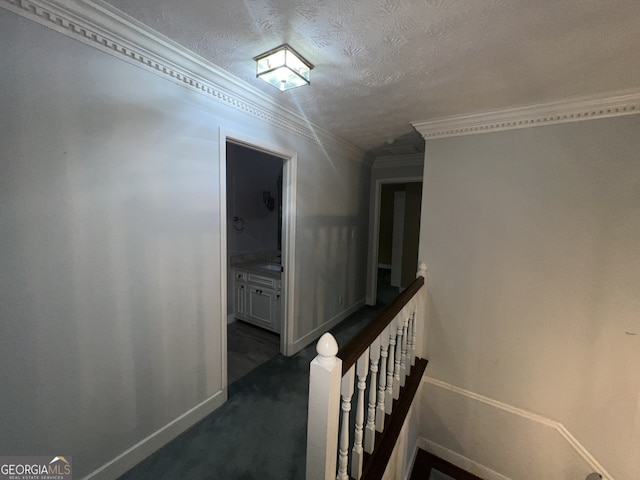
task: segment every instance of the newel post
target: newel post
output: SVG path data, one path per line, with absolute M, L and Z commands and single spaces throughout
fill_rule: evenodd
M 426 283 L 427 271 L 427 267 L 426 262 L 422 261 L 420 261 L 418 265 L 417 276 L 421 276 L 426 279 L 425 280 L 425 284 Z
M 318 354 L 310 365 L 309 396 L 306 466 L 306 480 L 334 480 L 336 476 L 341 381 L 342 377 L 342 361 L 337 357 L 338 345 L 334 337 L 329 333 L 325 333 L 318 341 L 316 348 Z

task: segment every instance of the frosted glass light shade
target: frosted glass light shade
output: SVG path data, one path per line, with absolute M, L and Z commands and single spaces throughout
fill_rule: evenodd
M 289 46 L 285 44 L 270 51 L 260 55 L 254 58 L 257 64 L 257 76 L 270 84 L 283 91 L 310 83 L 310 70 L 314 67 Z

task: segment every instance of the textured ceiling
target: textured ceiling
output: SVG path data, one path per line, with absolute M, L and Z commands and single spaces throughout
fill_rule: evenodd
M 284 0 L 106 0 L 110 4 L 264 92 L 323 127 L 368 151 L 411 131 L 410 123 L 455 115 L 640 88 L 640 0 Z M 253 57 L 283 43 L 288 43 L 316 66 L 311 73 L 311 85 L 283 93 L 256 78 Z

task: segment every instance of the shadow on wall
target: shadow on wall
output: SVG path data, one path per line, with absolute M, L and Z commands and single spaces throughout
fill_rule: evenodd
M 297 270 L 300 280 L 300 290 L 296 292 L 296 309 L 301 320 L 295 333 L 297 339 L 331 320 L 364 298 L 365 290 L 366 250 L 363 246 L 363 232 L 367 229 L 358 223 L 359 217 L 323 216 L 304 218 L 304 223 L 301 227 L 300 243 L 313 245 L 313 257 L 299 258 L 299 266 Z
M 102 114 L 79 127 L 74 118 L 60 116 L 60 125 L 46 127 L 56 141 L 47 145 L 47 156 L 39 156 L 38 144 L 5 164 L 12 175 L 3 175 L 4 217 L 3 257 L 8 259 L 0 275 L 2 291 L 3 318 L 12 318 L 3 328 L 3 372 L 8 380 L 0 407 L 7 415 L 0 422 L 8 433 L 0 444 L 2 452 L 51 451 L 52 441 L 62 450 L 75 452 L 74 468 L 81 477 L 213 394 L 221 381 L 214 364 L 220 355 L 214 331 L 220 266 L 214 253 L 219 250 L 218 195 L 215 168 L 200 159 L 210 154 L 210 144 L 193 140 L 187 132 L 171 131 L 165 114 L 131 104 L 125 108 L 134 120 L 112 123 L 121 104 L 114 100 L 113 104 L 91 101 Z M 140 138 L 154 149 L 142 149 Z M 54 419 L 46 412 L 57 411 Z

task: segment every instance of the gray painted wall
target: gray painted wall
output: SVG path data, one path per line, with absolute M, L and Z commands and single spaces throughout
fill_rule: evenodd
M 430 377 L 561 423 L 617 480 L 640 478 L 640 308 L 640 115 L 427 141 L 419 258 L 428 264 L 431 296 L 431 319 L 426 340 Z M 534 439 L 518 415 L 502 415 L 499 409 L 473 406 L 474 400 L 429 387 L 423 401 L 423 436 L 512 478 L 584 478 L 589 471 L 558 449 L 550 448 L 560 437 L 551 429 Z M 549 464 L 556 468 L 546 476 Z M 524 423 L 539 421 L 529 416 Z
M 0 274 L 0 355 L 2 390 L 0 397 L 1 454 L 41 455 L 54 452 L 74 456 L 74 473 L 79 479 L 214 395 L 224 394 L 221 283 L 221 224 L 226 220 L 220 207 L 218 135 L 221 127 L 298 153 L 298 194 L 296 338 L 300 339 L 334 315 L 363 299 L 370 170 L 350 153 L 322 147 L 8 12 L 0 8 L 0 42 L 7 46 L 0 57 L 0 243 L 2 250 Z M 344 295 L 345 305 L 337 305 L 337 295 Z

